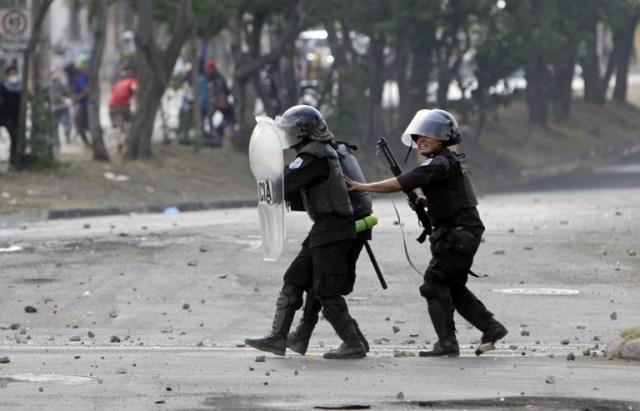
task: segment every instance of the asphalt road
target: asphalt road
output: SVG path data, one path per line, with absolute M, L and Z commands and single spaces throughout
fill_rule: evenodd
M 422 271 L 429 257 L 428 249 L 414 240 L 420 231 L 402 196 L 377 197 L 373 208 L 380 219 L 371 244 L 390 287 L 383 291 L 364 252 L 360 260 L 358 283 L 347 303 L 373 347 L 366 359 L 345 361 L 324 360 L 321 354 L 340 342 L 326 321 L 320 321 L 306 357 L 293 353 L 280 357 L 260 352 L 242 345 L 242 339 L 268 333 L 283 272 L 296 253 L 310 225 L 305 214 L 291 213 L 287 215 L 288 238 L 284 254 L 278 262 L 263 262 L 256 209 L 246 208 L 182 213 L 3 223 L 0 231 L 0 410 L 137 410 L 160 409 L 184 410 L 341 409 L 413 409 L 640 410 L 640 362 L 604 358 L 604 347 L 624 329 L 640 326 L 640 192 L 638 188 L 640 161 L 632 157 L 618 165 L 509 190 L 480 196 L 480 211 L 488 228 L 473 269 L 489 277 L 469 280 L 471 288 L 511 333 L 494 350 L 477 358 L 473 352 L 481 334 L 456 316 L 462 355 L 456 359 L 422 359 L 416 353 L 435 341 L 425 302 L 418 293 L 421 278 L 408 264 L 402 244 L 403 238 L 391 200 L 398 206 L 409 256 Z

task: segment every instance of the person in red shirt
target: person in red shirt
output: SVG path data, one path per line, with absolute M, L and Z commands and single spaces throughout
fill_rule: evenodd
M 131 101 L 137 86 L 137 80 L 133 76 L 133 71 L 129 69 L 122 69 L 119 74 L 119 79 L 112 85 L 109 103 L 109 113 L 111 122 L 116 134 L 116 138 L 119 152 L 123 151 L 126 140 L 131 123 L 132 118 Z

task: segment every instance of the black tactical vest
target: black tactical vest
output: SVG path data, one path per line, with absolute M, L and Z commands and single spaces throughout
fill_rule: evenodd
M 328 179 L 310 188 L 302 190 L 301 195 L 305 205 L 305 209 L 313 221 L 318 214 L 327 213 L 333 213 L 343 216 L 353 216 L 353 211 L 349 197 L 349 193 L 344 179 L 337 152 L 332 148 L 330 144 L 311 141 L 300 150 L 300 154 L 304 153 L 312 155 L 317 158 L 327 160 L 329 165 L 330 174 Z
M 362 183 L 367 183 L 359 163 L 351 151 L 350 147 L 346 143 L 340 142 L 336 142 L 336 151 L 339 157 L 339 161 L 344 175 L 353 180 Z M 356 220 L 367 216 L 372 213 L 372 205 L 371 194 L 367 192 L 353 191 L 348 191 L 351 203 Z
M 441 181 L 435 182 L 421 188 L 427 199 L 428 214 L 434 226 L 439 227 L 447 223 L 447 221 L 462 209 L 474 207 L 478 205 L 476 197 L 474 193 L 469 175 L 469 169 L 463 156 L 459 156 L 447 149 L 443 149 L 434 156 L 444 157 L 449 163 L 454 172 L 447 178 Z

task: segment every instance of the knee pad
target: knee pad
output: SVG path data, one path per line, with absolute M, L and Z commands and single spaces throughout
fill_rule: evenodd
M 436 281 L 425 276 L 425 281 L 419 288 L 421 295 L 428 300 L 449 301 L 451 300 L 450 292 L 448 287 L 440 284 Z
M 295 311 L 302 307 L 303 301 L 302 296 L 303 290 L 293 284 L 285 283 L 281 291 L 277 301 L 277 308 L 283 308 L 289 306 L 291 306 Z
M 437 294 L 437 293 L 434 286 L 430 283 L 426 282 L 424 282 L 419 288 L 420 293 L 423 297 L 427 299 L 427 300 L 436 298 Z

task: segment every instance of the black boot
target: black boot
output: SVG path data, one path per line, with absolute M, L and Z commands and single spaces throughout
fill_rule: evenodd
M 302 355 L 306 354 L 310 338 L 317 323 L 318 319 L 318 314 L 322 307 L 320 301 L 308 294 L 303 311 L 303 316 L 295 331 L 290 333 L 287 337 L 286 347 Z M 370 349 L 368 341 L 360 329 L 358 324 L 354 318 L 353 320 L 356 333 L 361 341 L 367 353 L 368 353 Z
M 306 353 L 310 339 L 318 319 L 318 314 L 321 310 L 322 306 L 319 300 L 311 295 L 307 294 L 306 300 L 303 311 L 303 315 L 295 331 L 291 333 L 287 336 L 286 347 L 302 355 Z
M 459 314 L 476 328 L 483 332 L 481 339 L 481 344 L 476 351 L 476 355 L 480 355 L 495 348 L 494 343 L 503 338 L 508 334 L 508 330 L 500 323 L 494 319 L 493 314 L 486 308 L 482 302 L 475 297 L 467 288 L 458 290 L 455 307 Z
M 323 313 L 328 322 L 332 325 L 334 329 L 343 342 L 339 348 L 325 353 L 323 357 L 327 359 L 351 359 L 362 358 L 366 356 L 366 350 L 356 331 L 353 318 L 349 314 L 346 304 L 342 297 L 330 299 L 332 301 L 323 301 L 324 305 Z
M 459 346 L 457 341 L 454 337 L 443 340 L 440 340 L 434 343 L 432 350 L 426 351 L 420 351 L 419 354 L 420 357 L 459 357 Z
M 484 331 L 481 340 L 482 343 L 490 343 L 488 342 L 494 343 L 503 338 L 508 334 L 508 330 L 501 323 L 496 320 L 492 318 L 491 323 L 488 329 Z
M 277 301 L 277 308 L 274 317 L 271 334 L 263 338 L 257 339 L 245 339 L 245 343 L 250 346 L 259 350 L 273 353 L 277 355 L 284 356 L 286 351 L 287 335 L 291 326 L 295 313 L 299 305 L 296 304 L 296 297 L 301 298 L 293 294 L 285 294 L 286 284 Z
M 326 359 L 355 359 L 362 358 L 366 357 L 366 352 L 364 347 L 360 341 L 356 343 L 351 343 L 343 342 L 338 348 L 325 353 L 323 356 Z
M 500 323 L 492 318 L 490 325 L 488 329 L 484 331 L 481 339 L 481 343 L 474 353 L 478 356 L 481 355 L 488 351 L 495 349 L 495 342 L 496 342 L 504 337 L 508 334 L 508 330 Z
M 432 350 L 419 352 L 419 357 L 457 357 L 460 355 L 458 342 L 455 336 L 455 327 L 453 319 L 453 307 L 448 304 L 444 307 L 440 300 L 432 299 L 428 299 L 428 310 L 430 317 L 438 338 L 438 342 L 434 343 Z
M 353 318 L 353 323 L 355 327 L 355 331 L 363 345 L 367 353 L 370 351 L 370 347 L 368 342 L 366 338 L 360 329 L 358 324 L 356 320 L 354 319 Z
M 244 342 L 248 345 L 259 350 L 273 353 L 277 355 L 284 356 L 286 351 L 286 336 L 279 335 L 275 334 L 270 334 L 264 338 L 256 339 L 245 339 Z

